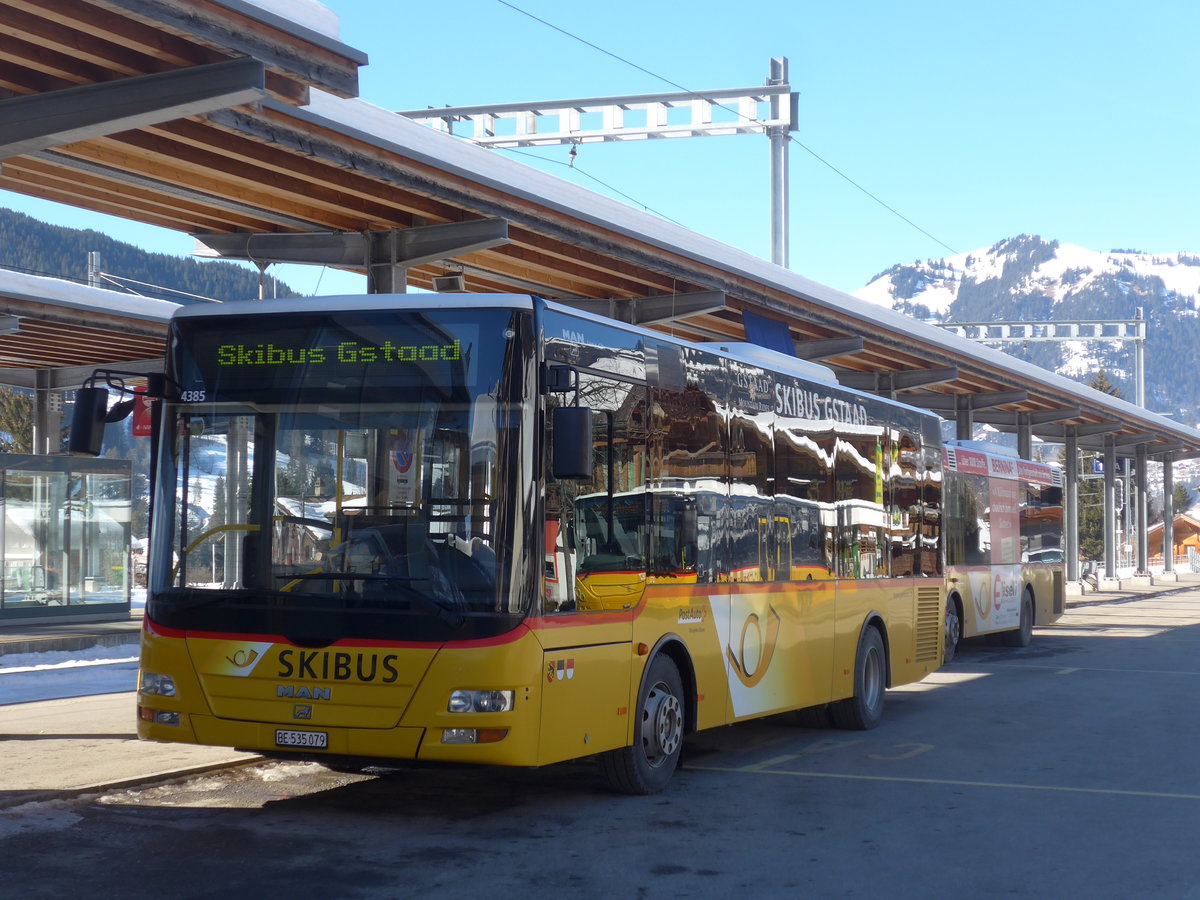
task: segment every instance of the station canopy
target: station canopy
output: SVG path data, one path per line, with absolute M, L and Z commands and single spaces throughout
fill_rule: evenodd
M 391 285 L 436 289 L 453 282 L 467 292 L 528 292 L 696 340 L 746 340 L 745 313 L 782 324 L 800 356 L 828 364 L 843 383 L 972 421 L 1058 440 L 1071 433 L 1085 447 L 1101 441 L 1179 456 L 1200 452 L 1200 432 L 979 344 L 863 301 L 748 254 L 357 99 L 359 70 L 368 57 L 338 40 L 336 16 L 318 3 L 227 0 L 0 0 L 0 188 L 192 234 L 215 253 L 283 258 L 313 245 L 287 236 L 326 233 L 327 264 L 366 272 L 383 267 L 398 275 Z M 19 329 L 0 336 L 0 382 L 21 383 L 16 370 L 109 364 L 114 350 L 134 361 L 161 355 L 162 322 L 139 321 L 131 330 L 101 316 L 121 316 L 121 307 L 71 314 L 59 306 L 39 311 L 26 293 L 0 285 L 1 313 L 19 318 Z M 95 324 L 129 341 L 96 348 L 78 341 L 78 327 Z M 159 343 L 140 344 L 138 332 L 157 329 Z

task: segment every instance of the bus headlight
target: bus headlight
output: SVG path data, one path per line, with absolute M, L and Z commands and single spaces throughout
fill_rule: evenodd
M 176 693 L 174 682 L 171 676 L 142 671 L 140 689 L 142 693 L 168 697 L 174 697 Z
M 510 690 L 471 690 L 459 689 L 452 692 L 449 699 L 447 710 L 452 713 L 485 713 L 506 712 L 513 709 L 515 693 Z

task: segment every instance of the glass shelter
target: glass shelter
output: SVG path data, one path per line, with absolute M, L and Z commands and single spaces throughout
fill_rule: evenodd
M 131 462 L 126 460 L 0 453 L 0 572 L 0 621 L 107 618 L 129 612 L 131 588 Z

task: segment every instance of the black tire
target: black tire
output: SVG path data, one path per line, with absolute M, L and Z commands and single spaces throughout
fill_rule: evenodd
M 831 705 L 830 710 L 834 724 L 839 728 L 853 730 L 871 730 L 879 724 L 883 715 L 887 676 L 886 655 L 881 635 L 876 628 L 869 626 L 863 630 L 858 646 L 854 674 L 854 695 L 849 699 L 838 701 Z
M 961 617 L 956 599 L 952 596 L 947 598 L 945 614 L 945 628 L 943 665 L 949 664 L 956 657 L 961 639 L 962 633 L 962 622 Z
M 1016 631 L 1006 632 L 1002 635 L 1003 644 L 1008 647 L 1019 648 L 1027 647 L 1032 643 L 1034 619 L 1034 603 L 1032 592 L 1027 588 L 1024 593 L 1021 606 L 1019 627 Z
M 658 793 L 667 786 L 679 763 L 685 729 L 685 714 L 683 685 L 677 666 L 671 658 L 660 654 L 647 667 L 639 692 L 633 745 L 605 753 L 597 757 L 600 769 L 611 788 L 617 792 L 638 795 Z

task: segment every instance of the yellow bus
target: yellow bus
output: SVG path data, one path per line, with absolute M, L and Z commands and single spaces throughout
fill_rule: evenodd
M 1058 466 L 1020 459 L 1005 449 L 979 441 L 955 441 L 945 444 L 944 533 L 948 587 L 945 661 L 953 658 L 961 638 L 988 635 L 1011 647 L 1029 646 L 1034 626 L 1051 624 L 1063 614 L 1065 599 L 1065 571 L 1062 473 Z
M 591 756 L 616 790 L 649 794 L 667 785 L 689 732 L 790 710 L 827 708 L 836 725 L 863 729 L 881 721 L 886 687 L 919 680 L 942 662 L 945 594 L 939 542 L 942 454 L 938 420 L 924 411 L 839 387 L 829 369 L 748 345 L 689 343 L 528 296 L 421 295 L 243 302 L 180 309 L 172 320 L 163 399 L 159 401 L 150 570 L 138 696 L 138 733 L 144 739 L 229 746 L 343 766 L 409 760 L 536 767 Z

